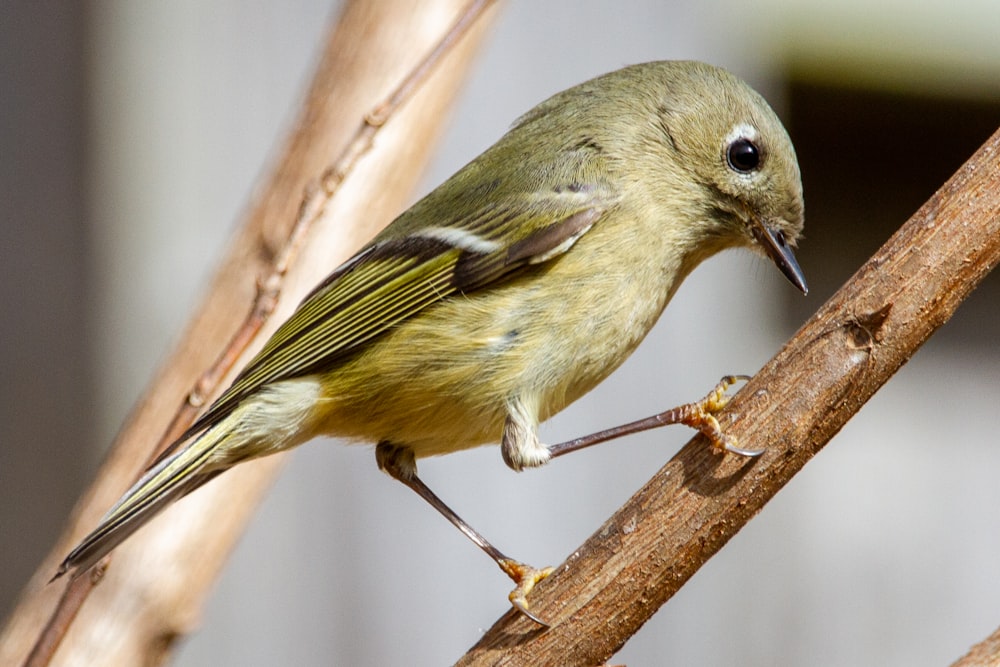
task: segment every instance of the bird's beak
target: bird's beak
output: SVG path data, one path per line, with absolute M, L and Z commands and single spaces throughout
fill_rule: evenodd
M 787 244 L 783 233 L 773 229 L 763 221 L 755 220 L 752 228 L 754 236 L 765 252 L 787 279 L 804 294 L 808 294 L 808 288 L 802 271 L 791 249 Z

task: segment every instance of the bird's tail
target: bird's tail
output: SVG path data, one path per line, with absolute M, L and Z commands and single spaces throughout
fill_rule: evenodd
M 53 580 L 73 569 L 75 577 L 85 572 L 124 540 L 173 502 L 199 487 L 225 470 L 217 467 L 207 468 L 215 448 L 226 439 L 228 428 L 210 428 L 188 444 L 154 464 L 123 496 L 102 519 L 97 527 L 72 550 L 61 564 Z

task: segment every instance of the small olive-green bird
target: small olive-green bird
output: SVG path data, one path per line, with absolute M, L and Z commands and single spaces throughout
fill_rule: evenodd
M 62 563 L 58 573 L 85 571 L 165 507 L 239 462 L 285 450 L 321 434 L 375 443 L 378 466 L 419 493 L 480 546 L 519 584 L 510 600 L 528 615 L 526 593 L 549 570 L 536 570 L 504 556 L 439 500 L 416 476 L 416 459 L 499 441 L 504 461 L 515 470 L 546 464 L 556 450 L 539 443 L 537 425 L 585 394 L 617 368 L 646 336 L 685 277 L 705 258 L 730 247 L 748 247 L 765 254 L 802 293 L 807 288 L 791 249 L 803 228 L 803 204 L 799 170 L 791 140 L 766 101 L 732 73 L 699 62 L 655 62 L 626 67 L 559 93 L 522 116 L 498 142 L 401 215 L 314 289 L 230 386 L 117 503 Z M 701 403 L 691 405 L 674 420 L 705 428 L 725 386 Z M 743 454 L 730 440 L 715 438 L 716 444 Z

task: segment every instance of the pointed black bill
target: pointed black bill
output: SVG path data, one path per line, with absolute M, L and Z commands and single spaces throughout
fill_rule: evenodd
M 753 228 L 755 237 L 768 256 L 788 280 L 804 294 L 808 294 L 808 288 L 802 271 L 791 249 L 787 244 L 783 233 L 772 229 L 765 223 L 757 221 Z

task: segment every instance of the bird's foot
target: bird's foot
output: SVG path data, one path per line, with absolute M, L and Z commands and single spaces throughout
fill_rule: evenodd
M 509 594 L 509 599 L 514 608 L 536 623 L 544 627 L 549 627 L 549 624 L 529 610 L 527 597 L 537 583 L 551 574 L 555 568 L 549 567 L 538 569 L 512 559 L 505 558 L 497 561 L 502 570 L 516 583 L 516 588 Z

